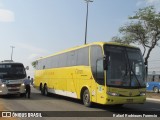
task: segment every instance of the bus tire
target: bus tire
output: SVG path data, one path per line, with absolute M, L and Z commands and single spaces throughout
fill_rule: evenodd
M 40 92 L 42 89 L 42 82 L 39 87 Z
M 118 104 L 114 105 L 114 107 L 120 108 L 123 107 L 124 104 Z
M 159 93 L 159 91 L 158 87 L 154 87 L 153 90 L 155 93 Z
M 43 90 L 43 95 L 48 96 L 48 89 L 46 84 L 45 83 Z
M 20 93 L 20 97 L 25 97 L 26 93 Z
M 85 91 L 84 89 L 82 100 L 83 100 L 83 104 L 87 107 L 90 107 L 91 106 L 90 95 L 89 90 L 87 88 Z
M 44 95 L 44 91 L 42 85 L 41 83 L 39 88 L 41 92 L 41 95 Z

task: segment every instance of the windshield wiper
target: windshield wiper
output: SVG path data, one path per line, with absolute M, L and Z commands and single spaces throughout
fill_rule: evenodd
M 131 72 L 132 72 L 137 81 L 139 85 L 139 87 L 142 87 L 134 71 L 132 68 L 132 64 L 130 67 L 131 67 L 130 70 L 130 74 L 131 76 Z M 132 83 L 132 78 L 131 81 Z

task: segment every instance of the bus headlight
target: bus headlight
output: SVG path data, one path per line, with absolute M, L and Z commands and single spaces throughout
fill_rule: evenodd
M 119 96 L 119 94 L 118 93 L 108 92 L 107 93 L 108 95 L 113 96 Z
M 24 82 L 23 84 L 22 82 L 21 86 L 25 86 Z
M 145 96 L 147 94 L 145 92 L 141 92 L 140 95 L 141 96 Z
M 1 87 L 5 87 L 5 84 L 2 84 Z

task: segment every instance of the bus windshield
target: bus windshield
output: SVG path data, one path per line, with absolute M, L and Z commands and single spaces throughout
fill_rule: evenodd
M 11 80 L 22 79 L 26 77 L 26 74 L 24 66 L 21 64 L 0 64 L 0 79 Z
M 143 61 L 142 55 L 139 49 L 135 48 L 124 47 L 118 46 L 105 45 L 104 47 L 106 57 L 107 67 L 107 86 L 116 87 L 133 88 L 140 88 L 145 87 L 145 69 Z

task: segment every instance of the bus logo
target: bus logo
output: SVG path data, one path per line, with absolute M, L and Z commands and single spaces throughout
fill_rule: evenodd
M 11 112 L 2 112 L 2 117 L 11 117 Z

